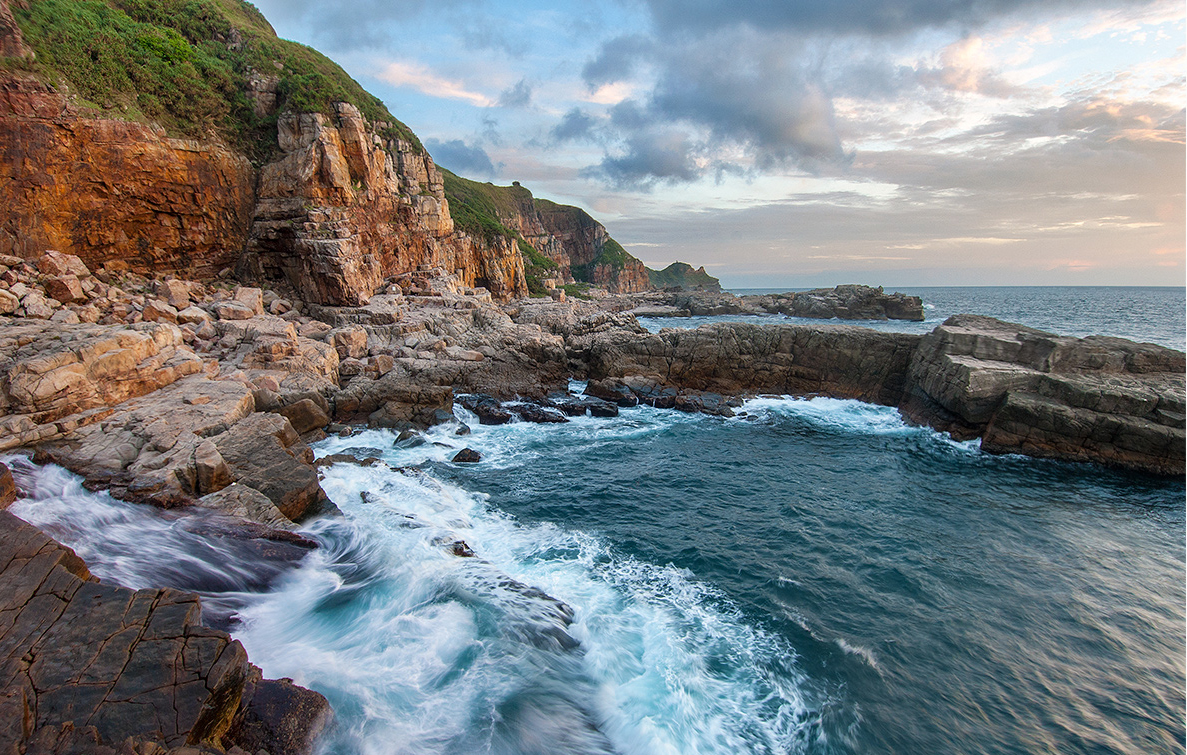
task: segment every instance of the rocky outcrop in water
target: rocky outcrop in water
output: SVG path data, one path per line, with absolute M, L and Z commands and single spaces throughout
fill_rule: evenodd
M 898 293 L 886 294 L 883 288 L 858 285 L 841 285 L 834 288 L 776 294 L 738 296 L 728 293 L 685 290 L 650 293 L 638 298 L 632 311 L 639 317 L 669 317 L 778 314 L 816 319 L 870 320 L 885 320 L 889 319 L 921 321 L 925 319 L 921 298 Z
M 0 511 L 0 751 L 15 753 L 152 753 L 159 755 L 189 746 L 189 753 L 243 752 L 240 745 L 277 754 L 306 755 L 330 719 L 329 706 L 319 694 L 280 682 L 262 681 L 240 644 L 224 632 L 202 626 L 200 604 L 196 595 L 165 589 L 134 590 L 98 582 L 76 554 L 8 512 Z M 283 713 L 270 713 L 271 687 L 289 688 L 302 699 L 302 706 L 285 705 Z M 282 714 L 289 725 L 285 736 L 276 736 L 267 724 Z
M 848 326 L 763 325 L 744 323 L 720 323 L 693 329 L 666 329 L 655 335 L 613 331 L 569 340 L 574 355 L 588 366 L 588 375 L 593 379 L 643 377 L 673 387 L 733 396 L 766 393 L 801 395 L 825 395 L 897 405 L 905 389 L 909 363 L 921 336 L 880 332 Z
M 982 448 L 993 453 L 1022 453 L 1031 456 L 1100 463 L 1170 475 L 1183 475 L 1185 446 L 1185 354 L 1168 348 L 1107 337 L 1069 338 L 981 316 L 958 315 L 923 337 L 910 365 L 910 389 L 903 403 L 904 415 L 964 438 L 982 437 Z

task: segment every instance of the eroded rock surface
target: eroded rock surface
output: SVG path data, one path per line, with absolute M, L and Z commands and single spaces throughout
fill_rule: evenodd
M 910 365 L 911 386 L 903 406 L 905 415 L 965 438 L 981 436 L 983 449 L 997 453 L 1022 453 L 1033 456 L 1102 463 L 1164 474 L 1183 475 L 1185 446 L 1184 354 L 1171 349 L 1109 337 L 1071 338 L 980 316 L 960 315 L 951 318 L 922 339 Z

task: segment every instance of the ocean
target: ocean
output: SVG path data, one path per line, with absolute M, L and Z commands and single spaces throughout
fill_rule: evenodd
M 752 399 L 731 420 L 638 406 L 612 419 L 581 418 L 564 425 L 483 426 L 459 406 L 456 420 L 408 441 L 377 429 L 317 443 L 315 453 L 380 458 L 373 467 L 340 462 L 326 468 L 323 486 L 346 517 L 312 522 L 304 529 L 324 545 L 287 574 L 169 514 L 86 491 L 72 474 L 9 458 L 28 497 L 11 509 L 78 550 L 97 575 L 130 586 L 166 585 L 203 591 L 214 623 L 226 623 L 268 677 L 287 676 L 328 696 L 338 716 L 325 753 L 500 753 L 738 754 L 747 753 L 1181 753 L 1185 735 L 1185 482 L 1019 456 L 994 456 L 930 430 L 906 425 L 892 408 L 832 399 Z M 1147 342 L 1182 341 L 1183 289 L 1169 289 L 1124 313 L 1111 288 L 1080 309 L 1002 288 L 986 307 L 965 307 L 968 294 L 925 297 L 941 317 L 966 309 L 987 314 L 1048 311 L 1049 320 L 1012 318 L 1065 333 L 1129 327 Z M 478 465 L 447 461 L 464 446 L 483 454 Z
M 925 318 L 923 322 L 899 321 L 853 321 L 864 327 L 893 332 L 927 333 L 952 315 L 966 313 L 986 315 L 1069 336 L 1108 335 L 1184 350 L 1187 336 L 1187 290 L 1183 287 L 1125 287 L 1087 286 L 987 287 L 886 287 L 885 291 L 920 296 L 924 302 Z M 683 318 L 639 318 L 642 325 L 655 332 L 664 327 L 693 327 L 710 322 L 725 321 L 755 322 L 755 316 L 719 316 Z M 763 320 L 774 322 L 842 323 L 838 320 L 826 321 L 792 317 L 774 316 Z M 731 292 L 739 295 L 781 293 L 790 289 L 738 289 Z

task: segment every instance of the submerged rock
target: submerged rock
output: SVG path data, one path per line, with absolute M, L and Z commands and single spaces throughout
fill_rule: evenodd
M 452 461 L 456 463 L 476 463 L 481 461 L 481 455 L 475 450 L 468 448 L 464 448 L 458 452 L 453 456 Z

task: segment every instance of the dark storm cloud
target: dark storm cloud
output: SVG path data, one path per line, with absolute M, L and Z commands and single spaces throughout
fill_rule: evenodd
M 582 72 L 585 82 L 592 88 L 629 78 L 634 72 L 639 62 L 647 57 L 655 45 L 655 41 L 640 35 L 627 35 L 612 39 L 604 43 L 596 57 L 586 63 Z
M 471 146 L 460 140 L 452 140 L 444 142 L 430 139 L 425 141 L 425 145 L 436 163 L 456 173 L 468 175 L 494 176 L 498 171 L 487 153 L 480 146 Z
M 580 108 L 574 108 L 566 113 L 558 124 L 550 130 L 550 134 L 553 140 L 557 142 L 588 140 L 594 139 L 598 124 L 597 120 Z
M 671 128 L 656 127 L 651 129 L 634 133 L 626 140 L 624 153 L 616 156 L 607 156 L 599 167 L 590 171 L 594 175 L 599 175 L 609 180 L 612 184 L 623 187 L 647 188 L 656 182 L 691 182 L 701 177 L 705 171 L 697 165 L 696 154 L 700 149 L 683 131 Z
M 533 92 L 532 87 L 524 80 L 522 79 L 513 86 L 505 90 L 501 93 L 497 102 L 498 106 L 508 108 L 527 108 L 531 103 Z
M 807 33 L 819 32 L 878 36 L 906 33 L 922 28 L 954 25 L 971 27 L 1008 15 L 1076 9 L 1115 7 L 1119 4 L 1137 6 L 1149 4 L 1149 0 L 1058 0 L 753 0 L 746 2 L 719 0 L 644 0 L 659 30 L 700 32 L 741 25 L 762 30 L 779 30 Z
M 695 181 L 707 174 L 845 159 L 836 130 L 831 102 L 814 67 L 804 63 L 803 44 L 784 35 L 767 35 L 748 30 L 734 30 L 691 42 L 646 49 L 631 41 L 631 49 L 658 73 L 651 90 L 640 97 L 621 101 L 607 110 L 608 121 L 598 121 L 582 111 L 571 111 L 552 131 L 557 140 L 583 139 L 608 145 L 607 155 L 594 173 L 620 186 L 645 186 L 657 182 Z M 615 70 L 599 64 L 586 69 L 586 80 L 609 83 Z

